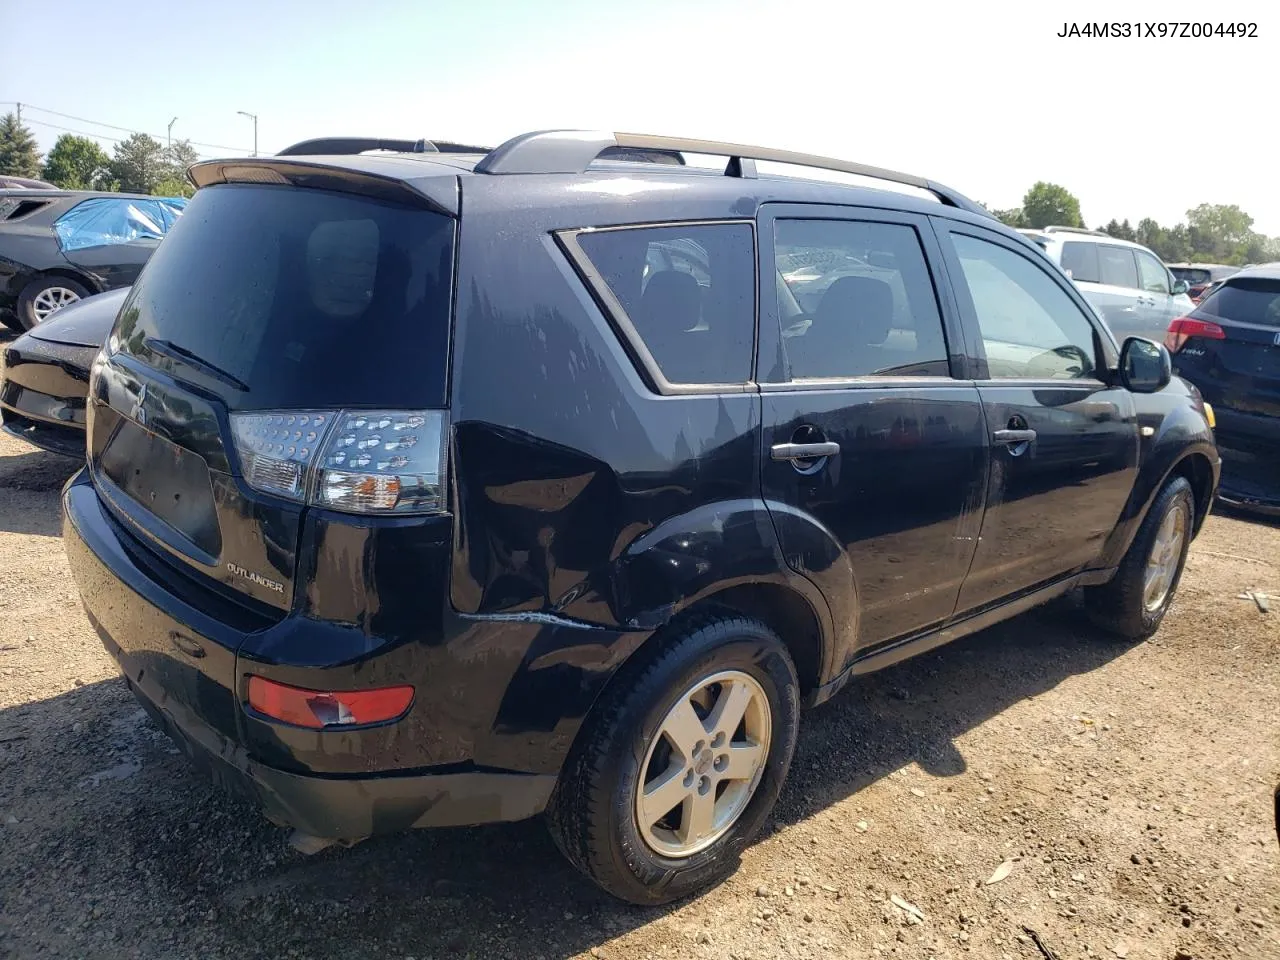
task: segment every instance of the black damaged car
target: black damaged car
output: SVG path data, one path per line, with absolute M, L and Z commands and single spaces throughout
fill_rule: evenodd
M 544 813 L 566 857 L 613 895 L 656 904 L 701 891 L 728 874 L 769 815 L 788 773 L 803 707 L 827 700 L 851 680 L 1083 587 L 1086 607 L 1104 628 L 1135 641 L 1158 629 L 1218 486 L 1219 460 L 1204 403 L 1172 370 L 1164 346 L 1132 338 L 1118 345 L 1066 275 L 1029 242 L 954 190 L 917 176 L 753 146 L 564 130 L 520 136 L 489 152 L 437 143 L 352 138 L 306 142 L 275 156 L 198 163 L 188 173 L 199 190 L 126 299 L 89 382 L 87 465 L 63 490 L 65 550 L 91 622 L 144 706 L 192 758 L 313 846 L 404 829 L 516 820 Z M 917 195 L 767 173 L 758 160 L 854 173 L 916 188 Z M 685 154 L 725 158 L 714 170 L 662 159 Z
M 74 302 L 4 347 L 0 369 L 0 421 L 5 431 L 48 451 L 82 459 L 85 455 L 85 402 L 92 363 L 110 332 L 117 313 L 128 292 L 127 287 Z
M 182 213 L 186 199 L 86 191 L 18 189 L 0 191 L 0 320 L 17 330 L 29 330 L 49 319 L 57 310 L 88 296 L 131 285 L 160 242 Z

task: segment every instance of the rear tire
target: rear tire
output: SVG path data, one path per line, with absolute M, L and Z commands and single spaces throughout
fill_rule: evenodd
M 1195 522 L 1195 501 L 1191 486 L 1184 477 L 1174 477 L 1168 480 L 1157 496 L 1112 580 L 1104 585 L 1087 588 L 1084 595 L 1085 608 L 1093 621 L 1110 632 L 1130 640 L 1145 640 L 1156 632 L 1171 604 L 1182 574 Z
M 23 329 L 30 330 L 53 315 L 62 307 L 91 295 L 89 290 L 79 282 L 60 276 L 36 277 L 24 287 L 18 299 L 16 316 Z
M 793 662 L 781 640 L 764 623 L 728 614 L 697 619 L 657 642 L 597 704 L 567 761 L 548 810 L 549 829 L 562 852 L 580 870 L 613 896 L 637 905 L 657 905 L 705 891 L 736 869 L 739 855 L 762 826 L 775 804 L 794 752 L 798 728 L 799 686 Z M 678 723 L 691 715 L 698 726 Z M 736 706 L 743 706 L 742 720 L 738 723 Z M 733 724 L 727 735 L 718 727 Z

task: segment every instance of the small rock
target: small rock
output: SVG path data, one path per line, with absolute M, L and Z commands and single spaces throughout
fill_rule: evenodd
M 706 931 L 700 931 L 696 938 L 696 942 L 703 945 L 711 943 L 711 935 Z
M 869 828 L 868 823 L 864 820 L 860 820 L 855 824 L 855 828 L 860 832 L 866 832 Z
M 784 889 L 785 896 L 790 897 L 794 896 L 795 892 L 793 886 L 787 885 Z
M 805 912 L 803 915 L 804 922 L 811 923 L 814 919 L 813 915 L 809 912 Z
M 773 896 L 772 890 L 766 885 L 760 885 L 756 890 L 756 897 L 767 898 Z
M 958 935 L 959 941 L 963 943 L 968 942 L 971 936 L 965 931 L 961 931 Z
M 809 878 L 803 877 L 797 879 L 798 885 L 803 886 L 809 886 L 810 882 Z
M 84 686 L 84 681 L 79 678 L 75 678 L 73 682 L 75 687 L 80 687 Z
M 837 888 L 826 884 L 822 884 L 821 889 L 829 893 L 835 894 L 839 892 Z
M 773 909 L 765 907 L 761 912 L 761 917 L 767 921 L 775 916 L 775 912 Z
M 565 911 L 563 914 L 563 918 L 566 920 L 574 920 L 574 914 L 570 911 Z
M 891 696 L 896 699 L 904 701 L 909 699 L 910 695 L 909 691 L 903 688 L 894 688 L 891 692 Z
M 917 797 L 922 798 L 926 796 L 925 791 L 919 788 L 911 788 L 910 791 L 911 794 Z
M 981 772 L 983 773 L 979 773 L 979 779 L 985 782 L 989 782 L 992 778 L 990 774 L 985 772 Z
M 598 959 L 603 957 L 603 953 L 599 947 L 593 947 L 590 952 L 591 956 Z
M 1005 860 L 997 867 L 989 878 L 985 882 L 986 885 L 992 885 L 1001 882 L 1009 876 L 1012 870 L 1013 864 L 1012 860 Z
M 5 818 L 5 823 L 8 825 L 15 825 L 19 823 L 19 820 L 12 814 L 8 814 Z
M 1251 918 L 1251 923 L 1256 927 L 1260 929 L 1264 927 L 1265 925 L 1264 921 L 1259 918 Z
M 1141 859 L 1138 854 L 1132 854 L 1130 858 L 1131 863 L 1136 864 L 1141 864 Z
M 1086 879 L 1085 875 L 1082 873 L 1074 873 L 1070 876 L 1072 881 L 1078 883 L 1084 883 Z
M 1122 960 L 1128 956 L 1129 948 L 1125 942 L 1121 941 L 1115 944 L 1112 948 L 1112 951 Z

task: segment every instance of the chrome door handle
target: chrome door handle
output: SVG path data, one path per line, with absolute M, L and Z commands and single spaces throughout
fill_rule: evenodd
M 784 443 L 776 444 L 771 447 L 771 458 L 776 461 L 807 460 L 818 459 L 837 455 L 840 451 L 839 443 L 831 441 L 808 443 Z
M 993 432 L 993 439 L 997 444 L 1010 445 L 1032 442 L 1036 440 L 1037 434 L 1034 429 L 1001 429 Z

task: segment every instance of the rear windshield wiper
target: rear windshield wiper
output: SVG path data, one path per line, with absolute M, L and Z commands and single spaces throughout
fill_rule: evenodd
M 167 340 L 151 337 L 146 337 L 143 344 L 152 351 L 192 366 L 217 379 L 244 392 L 250 392 L 250 387 L 241 380 L 183 348 Z

